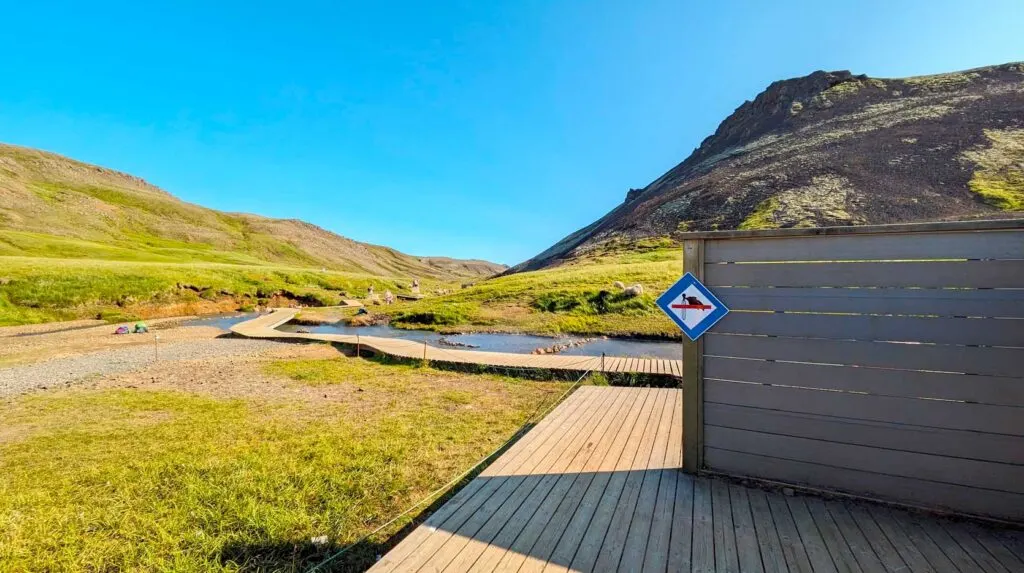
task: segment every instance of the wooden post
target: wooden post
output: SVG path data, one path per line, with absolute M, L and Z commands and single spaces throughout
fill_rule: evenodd
M 704 467 L 703 456 L 703 342 L 700 338 L 695 342 L 690 340 L 684 333 L 682 347 L 683 373 L 683 470 L 689 473 L 697 473 Z M 704 239 L 686 239 L 684 243 L 684 271 L 692 274 L 699 280 L 703 280 L 704 260 Z
M 424 365 L 428 364 L 427 363 L 427 334 L 425 334 L 424 337 L 424 342 L 423 357 Z
M 359 333 L 357 333 L 357 353 L 356 357 L 358 358 L 361 357 L 361 341 L 360 343 Z
M 601 359 L 601 373 L 605 372 L 605 354 L 606 353 L 602 352 Z

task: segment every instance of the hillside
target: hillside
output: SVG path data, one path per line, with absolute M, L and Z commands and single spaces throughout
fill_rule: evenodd
M 420 277 L 446 280 L 485 277 L 504 270 L 504 266 L 482 261 L 466 261 L 437 257 L 414 257 L 386 247 L 357 242 L 302 221 L 275 219 L 247 214 L 221 212 L 185 202 L 135 176 L 84 163 L 47 152 L 0 144 L 0 256 L 31 256 L 181 263 L 198 262 L 319 268 L 381 276 Z
M 513 272 L 537 269 L 592 257 L 597 253 L 629 249 L 639 240 L 668 238 L 679 231 L 871 224 L 1015 216 L 1024 210 L 1024 64 L 1014 63 L 947 74 L 899 79 L 878 79 L 843 71 L 813 73 L 805 77 L 776 82 L 730 115 L 687 159 L 642 189 L 630 189 L 624 202 L 596 222 L 572 234 L 539 255 L 513 268 Z

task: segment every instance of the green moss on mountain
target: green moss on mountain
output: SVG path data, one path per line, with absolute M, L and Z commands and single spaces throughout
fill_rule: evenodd
M 1001 130 L 985 130 L 985 134 L 990 143 L 990 147 L 967 151 L 964 156 L 977 165 L 969 183 L 970 189 L 981 197 L 984 202 L 1006 211 L 1024 211 L 1024 129 L 1005 129 Z

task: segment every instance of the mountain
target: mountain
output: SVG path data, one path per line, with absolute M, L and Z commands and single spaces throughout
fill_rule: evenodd
M 411 256 L 387 247 L 357 242 L 303 221 L 237 213 L 226 213 L 187 203 L 137 177 L 35 149 L 0 144 L 0 255 L 13 255 L 177 262 L 220 262 L 253 265 L 275 264 L 349 271 L 382 276 L 424 277 L 450 279 L 487 277 L 505 270 L 505 266 L 483 261 Z
M 1012 63 L 954 73 L 898 79 L 878 79 L 843 71 L 818 71 L 804 77 L 774 82 L 753 100 L 744 102 L 688 158 L 642 189 L 629 189 L 624 202 L 594 223 L 574 233 L 532 259 L 514 267 L 513 271 L 531 270 L 559 264 L 614 245 L 628 245 L 644 239 L 669 237 L 680 231 L 873 224 L 1014 216 L 1024 210 L 1024 63 Z

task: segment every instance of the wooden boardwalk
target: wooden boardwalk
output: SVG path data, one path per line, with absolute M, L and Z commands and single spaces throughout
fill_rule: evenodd
M 864 502 L 827 500 L 803 495 L 787 496 L 714 478 L 695 477 L 682 473 L 682 391 L 673 389 L 582 387 L 370 568 L 371 573 L 426 571 L 559 571 L 844 572 L 922 571 L 941 573 L 993 572 L 1011 573 L 1024 571 L 1024 532 L 940 518 Z
M 278 309 L 270 313 L 231 327 L 231 331 L 242 336 L 254 338 L 294 339 L 318 340 L 354 345 L 358 344 L 369 350 L 407 359 L 426 359 L 432 361 L 465 364 L 475 364 L 515 368 L 525 368 L 616 373 L 654 374 L 680 377 L 682 373 L 682 360 L 649 359 L 629 357 L 576 356 L 519 354 L 436 348 L 421 342 L 393 338 L 317 333 L 291 333 L 275 330 L 276 327 L 289 321 L 299 312 L 294 309 Z

